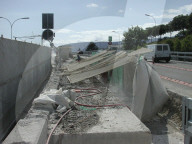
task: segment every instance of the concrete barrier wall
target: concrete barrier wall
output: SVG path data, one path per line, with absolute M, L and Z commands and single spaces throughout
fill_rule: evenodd
M 34 44 L 24 42 L 20 42 L 8 39 L 0 38 L 0 142 L 2 139 L 9 130 L 16 120 L 17 121 L 19 117 L 25 108 L 28 103 L 33 99 L 36 92 L 41 86 L 44 81 L 48 76 L 51 69 L 51 50 L 49 47 L 45 47 Z
M 67 46 L 62 46 L 58 47 L 58 55 L 60 58 L 62 62 L 68 59 L 70 54 L 71 54 L 71 46 L 69 45 L 65 45 Z
M 165 87 L 164 86 L 159 75 L 151 65 L 149 64 L 144 60 L 140 60 L 136 66 L 135 74 L 133 80 L 133 98 L 132 105 L 131 109 L 134 114 L 143 122 L 150 120 L 153 116 L 159 112 L 168 99 L 169 98 Z
M 140 60 L 138 61 L 136 57 L 135 57 L 133 61 L 121 67 L 115 69 L 124 69 L 120 71 L 113 70 L 112 74 L 111 83 L 113 86 L 111 90 L 117 93 L 119 98 L 122 100 L 123 104 L 126 104 L 137 117 L 143 122 L 144 122 L 152 118 L 162 107 L 168 99 L 168 95 L 166 90 L 162 83 L 159 75 L 152 66 L 151 66 L 144 60 Z M 118 76 L 122 75 L 124 77 L 123 78 Z M 114 83 L 113 79 L 115 79 Z

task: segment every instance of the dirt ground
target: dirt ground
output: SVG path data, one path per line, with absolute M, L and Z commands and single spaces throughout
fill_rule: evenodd
M 85 106 L 79 106 L 75 105 L 76 110 L 71 111 L 70 113 L 66 115 L 60 124 L 59 124 L 54 132 L 54 134 L 63 133 L 68 133 L 72 134 L 85 132 L 91 127 L 95 125 L 96 125 L 99 120 L 99 116 L 97 115 L 97 111 L 101 110 L 100 109 L 84 107 Z M 63 89 L 61 90 L 72 89 L 95 88 L 100 90 L 102 93 L 84 98 L 82 98 L 78 99 L 78 102 L 82 104 L 93 105 L 100 105 L 98 106 L 109 104 L 116 104 L 122 102 L 116 97 L 115 93 L 112 92 L 107 89 L 108 85 L 108 84 L 101 83 L 97 78 L 93 77 L 71 85 L 65 75 L 60 78 L 58 89 L 61 88 Z M 55 112 L 50 115 L 48 128 L 50 132 L 58 120 L 62 115 L 62 113 Z M 86 92 L 83 92 L 79 93 L 80 96 L 90 94 L 85 91 Z M 117 109 L 123 107 L 121 106 L 116 106 Z

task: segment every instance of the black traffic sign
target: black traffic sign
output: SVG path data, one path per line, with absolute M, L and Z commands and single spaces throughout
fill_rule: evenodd
M 54 27 L 54 15 L 51 13 L 43 13 L 42 16 L 42 29 L 53 29 Z

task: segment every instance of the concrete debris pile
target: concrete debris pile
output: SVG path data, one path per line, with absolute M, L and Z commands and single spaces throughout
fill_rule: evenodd
M 66 133 L 73 134 L 75 134 L 85 132 L 90 128 L 96 125 L 99 121 L 99 117 L 96 111 L 92 109 L 90 109 L 85 110 L 81 110 L 83 111 L 75 110 L 73 111 L 66 116 L 62 121 L 62 125 L 63 125 L 61 129 Z
M 33 108 L 36 109 L 41 109 L 50 110 L 48 111 L 52 112 L 56 110 L 59 112 L 64 112 L 68 109 L 73 107 L 74 106 L 74 102 L 78 95 L 72 88 L 72 90 L 68 90 L 62 91 L 61 87 L 59 90 L 53 89 L 52 89 L 41 94 L 40 95 L 38 98 L 34 99 L 33 104 Z
M 64 71 L 62 75 L 67 77 L 70 83 L 76 83 L 85 79 L 102 74 L 109 71 L 122 66 L 124 69 L 123 78 L 123 84 L 125 96 L 129 98 L 130 107 L 132 111 L 137 117 L 143 121 L 145 121 L 149 119 L 157 113 L 161 109 L 163 104 L 168 100 L 168 95 L 165 88 L 162 84 L 159 76 L 157 72 L 145 61 L 141 55 L 151 51 L 145 48 L 142 48 L 135 51 L 128 53 L 124 51 L 118 51 L 120 52 L 112 51 L 103 51 L 92 56 L 79 62 L 71 63 L 63 68 Z M 130 91 L 127 89 L 131 89 Z M 130 93 L 129 95 L 126 93 Z
M 139 143 L 144 139 L 146 144 L 151 142 L 151 135 L 149 131 L 130 111 L 130 110 L 123 105 L 120 105 L 121 103 L 116 94 L 108 90 L 107 85 L 103 85 L 96 77 L 92 77 L 73 84 L 71 84 L 77 94 L 79 94 L 75 99 L 75 105 L 76 109 L 74 109 L 67 114 L 61 121 L 57 126 L 52 135 L 49 143 L 63 143 L 76 144 L 81 143 L 85 144 L 92 143 L 96 143 L 99 139 L 99 143 L 103 144 L 108 143 L 117 143 L 120 137 L 122 140 L 118 142 L 122 144 L 126 142 L 135 143 Z M 48 134 L 50 134 L 55 126 L 59 118 L 64 114 L 57 111 L 53 111 L 50 115 L 48 123 Z M 61 78 L 63 86 L 60 85 L 60 88 L 65 89 L 65 82 L 68 83 L 65 78 Z M 74 90 L 70 91 L 64 90 L 63 92 L 66 96 L 70 92 L 74 92 Z M 113 138 L 118 135 L 118 139 Z M 73 99 L 71 96 L 68 98 Z M 66 77 L 65 75 L 61 77 Z

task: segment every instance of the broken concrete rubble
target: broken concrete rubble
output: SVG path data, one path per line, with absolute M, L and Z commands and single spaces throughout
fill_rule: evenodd
M 102 55 L 91 60 L 87 60 L 82 62 L 83 63 L 79 63 L 79 66 L 77 66 L 71 70 L 71 65 L 76 65 L 76 63 L 74 64 L 69 65 L 67 71 L 64 71 L 63 75 L 70 75 L 67 77 L 71 83 L 79 82 L 80 81 L 103 73 L 124 65 L 133 61 L 134 57 L 138 57 L 137 56 L 151 51 L 151 50 L 144 48 L 140 48 L 142 49 L 139 49 L 130 53 L 125 53 L 127 52 L 121 51 L 116 53 L 113 51 L 108 51 L 102 58 Z
M 44 93 L 40 94 L 40 96 L 38 98 L 34 99 L 33 103 L 33 107 L 34 109 L 36 108 L 41 109 L 41 108 L 45 110 L 47 109 L 48 110 L 52 112 L 54 109 L 55 111 L 56 105 L 58 105 L 62 107 L 66 107 L 68 109 L 74 106 L 74 102 L 77 96 L 77 95 L 74 90 L 66 90 L 62 92 L 62 91 L 61 87 L 59 90 L 53 89 L 52 89 L 49 91 L 45 91 Z M 60 110 L 57 111 L 63 111 L 64 109 Z
M 64 105 L 63 107 L 59 105 L 56 110 L 57 112 L 62 113 L 63 113 L 67 111 L 67 109 Z

